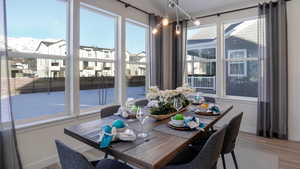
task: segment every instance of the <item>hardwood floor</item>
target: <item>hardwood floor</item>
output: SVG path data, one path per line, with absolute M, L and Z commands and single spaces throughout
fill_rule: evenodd
M 239 169 L 300 169 L 300 143 L 290 141 L 286 141 L 273 139 L 269 139 L 258 137 L 254 135 L 244 133 L 240 133 L 236 150 L 236 155 L 239 165 Z M 94 160 L 99 157 L 103 157 L 103 153 L 96 150 L 91 150 L 83 154 L 89 159 Z M 235 169 L 231 156 L 228 155 L 224 158 L 226 159 L 227 169 Z M 59 169 L 59 165 L 54 164 L 44 169 Z M 222 164 L 220 158 L 218 166 L 218 169 L 223 169 Z

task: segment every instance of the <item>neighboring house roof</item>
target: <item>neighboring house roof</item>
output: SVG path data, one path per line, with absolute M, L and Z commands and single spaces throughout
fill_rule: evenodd
M 225 37 L 232 36 L 236 37 L 255 43 L 257 43 L 257 29 L 255 29 L 257 26 L 257 21 L 255 20 L 247 20 L 249 21 L 245 21 L 233 24 L 229 24 L 227 27 L 225 24 L 225 31 L 224 29 L 225 35 Z M 215 34 L 216 34 L 214 29 L 211 29 L 211 27 L 207 27 L 205 28 L 201 28 L 198 32 L 191 36 L 187 42 L 188 45 L 192 45 L 204 43 L 212 42 L 216 39 Z
M 42 44 L 43 44 L 48 47 L 54 44 L 56 44 L 61 42 L 65 42 L 65 40 L 59 40 L 54 42 L 52 41 L 41 41 L 38 46 L 36 50 L 37 52 Z

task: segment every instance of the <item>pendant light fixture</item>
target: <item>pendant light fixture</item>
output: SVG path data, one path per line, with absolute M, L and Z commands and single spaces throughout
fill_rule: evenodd
M 179 24 L 179 15 L 178 13 L 179 11 L 185 15 L 188 20 L 192 21 L 192 22 L 195 26 L 199 26 L 201 24 L 199 20 L 195 18 L 194 18 L 180 6 L 178 0 L 166 0 L 167 4 L 168 2 L 167 6 L 174 9 L 175 7 L 176 13 L 176 21 L 175 32 L 177 35 L 181 34 L 181 28 Z M 152 34 L 157 34 L 158 31 L 160 26 L 166 26 L 170 23 L 169 18 L 166 14 L 165 16 L 162 20 L 156 27 L 152 29 Z

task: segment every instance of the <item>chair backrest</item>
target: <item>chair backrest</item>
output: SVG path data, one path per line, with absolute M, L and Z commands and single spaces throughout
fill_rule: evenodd
M 60 161 L 62 169 L 94 169 L 94 168 L 86 158 L 81 154 L 71 149 L 61 142 L 57 140 L 55 140 L 56 145 Z
M 118 110 L 120 107 L 120 105 L 108 105 L 110 106 L 103 107 L 100 112 L 101 119 L 102 118 L 107 117 L 113 115 L 113 114 L 118 112 Z
M 149 101 L 145 98 L 141 99 L 138 99 L 134 101 L 134 104 L 139 107 L 143 107 L 147 106 L 147 105 Z
M 234 150 L 237 138 L 239 132 L 242 119 L 243 113 L 243 112 L 233 118 L 231 120 L 228 125 L 225 136 L 223 146 L 223 148 L 221 153 L 224 154 L 230 153 Z
M 193 160 L 190 164 L 194 167 L 192 168 L 203 169 L 213 169 L 217 162 L 222 149 L 224 138 L 227 126 L 226 124 L 224 127 L 223 127 L 212 135 L 210 137 L 205 144 L 202 149 L 199 153 Z

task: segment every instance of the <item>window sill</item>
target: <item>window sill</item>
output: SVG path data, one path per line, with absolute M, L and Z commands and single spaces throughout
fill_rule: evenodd
M 244 102 L 242 103 L 247 102 L 252 104 L 256 104 L 257 102 L 257 98 L 249 97 L 232 96 L 219 96 L 215 94 L 203 94 L 202 96 L 215 98 L 216 99 L 220 101 L 229 101 L 240 102 Z
M 93 117 L 100 117 L 100 113 L 95 111 L 96 112 L 90 112 L 82 114 L 78 115 L 80 116 L 71 115 L 67 115 L 58 117 L 45 120 L 37 121 L 30 122 L 25 124 L 16 125 L 16 130 L 17 134 L 35 130 L 37 130 L 50 127 L 59 125 L 64 124 L 68 122 L 71 122 L 75 120 L 82 120 Z

